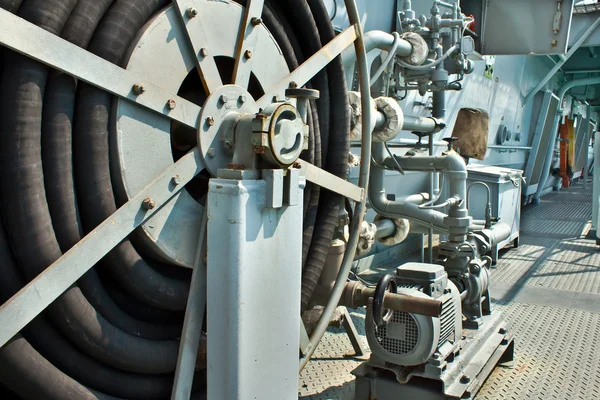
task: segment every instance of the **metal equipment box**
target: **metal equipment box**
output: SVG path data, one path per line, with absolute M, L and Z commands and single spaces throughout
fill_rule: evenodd
M 480 184 L 472 185 L 476 182 L 483 182 L 489 187 L 492 216 L 511 226 L 511 233 L 508 238 L 492 248 L 491 255 L 494 264 L 497 260 L 499 250 L 513 243 L 517 248 L 519 239 L 521 204 L 521 187 L 523 171 L 519 170 L 485 165 L 474 164 L 468 166 L 468 176 L 467 185 L 470 189 L 468 202 L 470 215 L 476 220 L 481 220 L 485 219 L 486 195 L 486 188 Z

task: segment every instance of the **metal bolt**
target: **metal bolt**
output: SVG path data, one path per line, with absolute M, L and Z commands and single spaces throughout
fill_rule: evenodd
M 213 156 L 214 158 L 215 152 L 214 148 L 209 148 L 207 152 L 207 155 L 212 158 Z
M 291 81 L 289 84 L 289 88 L 298 88 L 298 84 L 294 81 Z
M 245 95 L 240 95 L 239 97 L 239 101 L 242 105 L 243 104 L 245 103 L 247 99 Z
M 559 32 L 559 30 L 558 29 L 554 29 L 553 32 L 554 34 L 558 34 Z
M 224 94 L 220 96 L 220 102 L 224 104 L 228 102 L 229 100 L 228 96 Z
M 247 59 L 253 58 L 252 57 L 253 54 L 251 50 L 246 50 L 244 54 Z
M 252 17 L 251 19 L 251 23 L 253 26 L 257 26 L 261 24 L 263 22 L 261 18 L 256 17 Z
M 172 177 L 171 181 L 173 185 L 177 186 L 181 184 L 181 177 L 178 175 L 174 175 L 176 176 Z
M 213 126 L 215 122 L 215 119 L 211 116 L 210 116 L 206 118 L 206 122 L 209 126 Z
M 278 95 L 274 95 L 272 99 L 272 102 L 279 102 L 279 97 Z
M 499 330 L 499 334 L 502 334 L 503 335 L 507 333 L 507 330 L 504 328 L 500 328 Z
M 204 47 L 200 49 L 200 53 L 202 57 L 204 57 L 208 56 L 208 49 L 205 47 Z
M 197 9 L 191 7 L 186 10 L 186 14 L 188 17 L 189 18 L 193 18 L 198 15 L 198 13 Z
M 225 147 L 229 149 L 232 149 L 233 147 L 233 143 L 232 145 L 231 141 L 226 140 L 224 143 Z
M 155 201 L 151 198 L 147 198 L 143 200 L 142 207 L 146 210 L 151 210 L 155 208 L 156 206 Z
M 175 109 L 176 108 L 176 104 L 175 100 L 171 99 L 169 99 L 166 104 L 168 109 L 171 110 Z
M 134 94 L 139 95 L 143 94 L 145 91 L 146 90 L 143 84 L 141 83 L 136 83 L 135 85 L 134 83 L 132 90 Z
M 463 375 L 460 380 L 460 382 L 464 384 L 468 384 L 470 382 L 470 378 L 468 377 L 469 376 Z
M 554 38 L 551 42 L 551 46 L 554 47 L 556 47 L 558 43 L 559 42 L 555 39 Z

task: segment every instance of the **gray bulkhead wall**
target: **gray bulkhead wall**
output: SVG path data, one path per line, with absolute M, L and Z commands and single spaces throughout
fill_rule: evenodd
M 471 162 L 523 169 L 528 155 L 528 151 L 511 147 L 530 147 L 531 139 L 537 120 L 537 112 L 534 108 L 535 100 L 523 105 L 524 98 L 547 73 L 554 64 L 547 56 L 497 56 L 494 60 L 493 75 L 491 79 L 484 75 L 486 60 L 475 61 L 475 70 L 462 81 L 463 90 L 457 92 L 451 91 L 447 93 L 447 128 L 438 134 L 436 140 L 450 136 L 459 109 L 465 107 L 485 109 L 490 115 L 490 124 L 489 145 L 496 145 L 496 137 L 500 126 L 504 125 L 512 134 L 511 139 L 505 143 L 506 149 L 489 148 L 485 161 L 472 160 Z M 371 30 L 381 30 L 391 33 L 396 13 L 396 0 L 356 0 L 367 32 Z M 427 184 L 426 179 L 410 179 L 409 176 L 415 178 L 414 173 L 403 177 L 395 173 L 389 174 L 386 184 L 391 193 L 402 195 L 426 190 Z M 431 92 L 422 97 L 415 91 L 409 91 L 408 97 L 400 103 L 406 115 L 429 116 L 430 112 L 422 104 L 431 104 Z M 341 1 L 325 0 L 336 28 L 342 29 L 348 26 L 346 14 Z M 418 15 L 423 14 L 428 15 L 433 2 L 426 0 L 416 0 L 411 3 Z M 555 91 L 558 87 L 557 76 L 547 84 L 546 89 Z M 402 132 L 398 139 L 415 139 L 416 137 L 409 132 Z M 377 51 L 371 51 L 369 59 L 373 60 L 378 56 Z M 444 146 L 435 146 L 438 153 L 444 150 Z M 520 133 L 520 141 L 516 140 L 516 133 Z M 348 76 L 352 77 L 352 71 L 348 71 Z

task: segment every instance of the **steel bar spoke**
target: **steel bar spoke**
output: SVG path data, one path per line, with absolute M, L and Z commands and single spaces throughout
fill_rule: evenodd
M 206 238 L 207 216 L 205 209 L 202 219 L 199 236 L 198 244 L 188 299 L 185 313 L 183 329 L 181 337 L 173 390 L 171 400 L 188 400 L 191 395 L 192 386 L 198 352 L 200 345 L 202 327 L 205 314 L 207 282 L 207 273 L 205 260 L 206 248 Z
M 363 193 L 363 189 L 326 171 L 319 168 L 303 160 L 298 160 L 300 166 L 307 180 L 320 186 L 349 198 L 355 201 L 361 201 Z
M 166 170 L 147 186 L 62 256 L 0 307 L 0 348 L 40 313 L 104 256 L 137 227 L 152 217 L 164 204 L 170 200 L 196 175 L 204 168 L 199 150 L 195 148 Z M 174 184 L 172 179 L 179 175 L 178 185 Z
M 244 88 L 248 87 L 250 77 L 252 69 L 253 55 L 254 48 L 257 44 L 258 32 L 258 27 L 261 23 L 261 17 L 263 8 L 264 0 L 248 0 L 246 6 L 243 19 L 240 28 L 236 50 L 234 71 L 232 80 L 235 84 Z
M 111 93 L 171 118 L 191 127 L 196 128 L 201 108 L 194 104 L 170 92 L 151 82 L 146 81 L 138 76 L 52 34 L 5 10 L 0 8 L 0 45 L 4 46 L 33 59 Z M 145 92 L 139 95 L 134 93 L 133 86 L 140 83 L 144 86 Z
M 205 90 L 207 95 L 214 92 L 223 85 L 211 48 L 208 46 L 208 42 L 202 20 L 212 17 L 209 15 L 203 15 L 202 4 L 208 2 L 205 0 L 176 0 L 175 3 L 180 15 L 180 19 L 184 26 L 186 31 L 188 40 L 194 53 L 193 57 Z
M 326 67 L 329 63 L 356 40 L 357 36 L 356 25 L 351 25 L 326 45 L 273 87 L 272 87 L 256 102 L 262 109 L 271 103 L 274 96 L 279 96 L 279 98 L 284 98 L 285 91 L 293 81 L 297 87 L 302 87 L 320 71 Z

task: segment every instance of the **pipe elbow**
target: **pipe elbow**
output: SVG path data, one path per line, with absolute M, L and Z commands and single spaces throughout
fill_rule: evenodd
M 465 162 L 463 158 L 458 153 L 454 151 L 450 151 L 445 155 L 446 167 L 447 171 L 458 172 L 462 172 L 467 173 L 467 167 Z
M 389 51 L 393 48 L 394 40 L 394 36 L 387 32 L 379 30 L 373 30 L 375 31 L 370 31 L 364 34 L 365 48 L 367 53 L 375 49 Z M 396 53 L 396 55 L 403 57 L 410 56 L 413 50 L 411 43 L 401 38 Z

